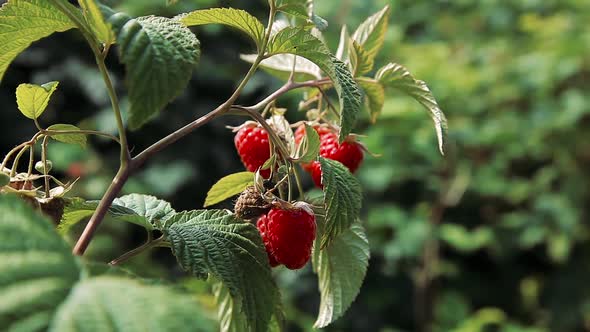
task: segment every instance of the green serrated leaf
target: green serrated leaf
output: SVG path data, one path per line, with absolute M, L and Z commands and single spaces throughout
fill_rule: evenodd
M 49 82 L 42 85 L 30 84 L 21 84 L 17 87 L 16 92 L 17 105 L 22 114 L 31 119 L 38 119 L 45 110 L 53 93 L 57 88 L 59 82 L 53 81 L 54 82 Z
M 373 79 L 361 77 L 357 79 L 357 83 L 359 84 L 363 91 L 365 96 L 365 100 L 367 107 L 368 112 L 372 123 L 375 123 L 383 108 L 385 100 L 385 90 L 383 84 Z
M 228 288 L 222 282 L 215 282 L 212 287 L 217 307 L 217 314 L 220 327 L 220 332 L 236 332 L 247 331 L 247 321 L 245 316 L 241 309 L 240 304 L 235 302 L 230 293 Z
M 352 39 L 358 43 L 366 52 L 365 56 L 367 62 L 373 62 L 376 56 L 380 50 L 383 44 L 387 30 L 390 11 L 389 4 L 382 9 L 382 10 L 367 18 L 357 29 L 352 36 Z
M 55 231 L 51 222 L 37 213 L 27 204 L 15 196 L 9 195 L 0 195 L 0 292 L 2 300 L 0 304 L 0 325 L 4 331 L 45 331 L 56 307 L 65 299 L 74 283 L 80 278 L 81 270 L 77 259 L 71 255 L 69 246 Z
M 62 32 L 75 27 L 69 18 L 63 14 L 46 0 L 9 0 L 0 9 L 0 81 L 2 78 L 7 68 L 17 55 L 30 46 L 32 42 L 48 36 L 55 32 Z
M 164 232 L 179 263 L 183 268 L 199 278 L 205 278 L 210 274 L 222 281 L 229 290 L 233 300 L 240 304 L 246 318 L 249 330 L 254 331 L 266 332 L 273 311 L 279 301 L 277 288 L 272 278 L 267 255 L 259 233 L 255 226 L 241 221 L 228 211 L 224 210 L 198 210 L 178 213 L 168 221 Z
M 129 88 L 130 107 L 129 112 L 129 127 L 133 130 L 137 129 L 154 117 L 172 100 L 182 92 L 191 78 L 193 69 L 198 62 L 200 55 L 199 42 L 193 33 L 185 26 L 173 19 L 153 16 L 141 17 L 134 19 L 124 14 L 109 12 L 106 19 L 113 27 L 117 35 L 117 39 L 121 61 L 125 64 L 127 71 L 127 77 L 126 81 Z
M 243 10 L 228 8 L 213 8 L 209 9 L 199 10 L 177 16 L 175 19 L 187 26 L 194 26 L 208 24 L 223 24 L 237 29 L 245 33 L 253 39 L 259 49 L 261 46 L 264 36 L 265 29 L 262 23 L 255 17 Z
M 358 295 L 367 271 L 370 250 L 368 240 L 363 227 L 357 220 L 352 226 L 335 238 L 329 246 L 321 250 L 317 239 L 314 245 L 314 249 L 312 261 L 314 271 L 318 276 L 318 280 L 321 297 L 319 313 L 314 327 L 319 328 L 325 327 L 343 315 Z
M 309 17 L 305 0 L 286 0 L 278 4 L 276 9 L 282 12 L 297 18 L 306 20 L 310 18 Z
M 78 0 L 83 13 L 85 19 L 88 25 L 91 29 L 98 41 L 106 45 L 112 44 L 115 40 L 115 36 L 112 30 L 110 25 L 106 22 L 100 9 L 96 1 L 92 0 Z
M 447 121 L 445 116 L 425 82 L 414 78 L 405 67 L 395 63 L 390 63 L 378 70 L 375 79 L 387 87 L 402 91 L 412 97 L 426 108 L 429 112 L 434 122 L 441 154 L 444 154 L 444 147 L 446 143 L 447 129 Z
M 171 207 L 169 203 L 158 199 L 152 196 L 136 194 L 132 194 L 115 199 L 108 211 L 106 215 L 116 221 L 132 223 L 143 227 L 149 230 L 160 229 L 162 226 L 175 212 Z M 82 220 L 92 215 L 98 206 L 99 200 L 87 201 L 81 198 L 68 198 L 66 201 L 61 221 L 58 227 L 58 231 L 62 234 L 67 234 L 72 227 Z
M 212 186 L 207 194 L 206 201 L 205 199 L 204 207 L 211 206 L 240 193 L 250 186 L 254 184 L 254 173 L 250 172 L 239 172 L 224 177 Z
M 357 77 L 366 73 L 372 70 L 374 65 L 374 58 L 370 57 L 365 49 L 360 44 L 353 40 L 352 43 L 352 48 L 349 50 L 355 54 L 352 58 L 356 59 L 355 60 L 353 72 L 353 76 Z
M 324 231 L 321 237 L 321 247 L 323 248 L 327 245 L 337 236 L 345 231 L 359 217 L 362 199 L 361 186 L 357 179 L 349 172 L 348 168 L 337 161 L 320 157 L 322 176 L 322 182 L 324 194 L 324 205 L 326 213 Z
M 260 67 L 271 75 L 283 80 L 288 80 L 293 70 L 295 71 L 294 80 L 299 81 L 303 81 L 317 79 L 321 79 L 321 71 L 318 66 L 304 57 L 296 56 L 289 54 L 277 54 L 265 59 L 260 63 Z M 240 55 L 241 59 L 253 64 L 257 56 L 256 54 Z
M 104 276 L 87 279 L 76 285 L 67 299 L 59 308 L 49 330 L 51 332 L 86 332 L 119 331 L 124 332 L 165 331 L 215 331 L 214 323 L 200 314 L 202 310 L 196 301 L 190 297 L 163 286 L 151 285 L 145 285 L 133 280 L 122 278 Z
M 269 44 L 268 56 L 287 53 L 304 57 L 313 62 L 331 78 L 339 97 L 340 105 L 340 127 L 339 141 L 343 142 L 352 130 L 362 103 L 362 96 L 359 88 L 345 64 L 330 53 L 326 46 L 309 32 L 301 28 L 292 27 L 288 27 L 274 34 Z
M 305 126 L 305 134 L 306 134 L 300 144 L 299 151 L 301 155 L 299 156 L 295 156 L 296 161 L 302 163 L 308 163 L 315 160 L 319 154 L 320 146 L 320 139 L 318 134 L 316 130 L 311 127 L 306 123 Z
M 81 133 L 69 133 L 65 134 L 59 134 L 51 135 L 50 137 L 55 140 L 65 143 L 74 144 L 80 145 L 81 147 L 85 148 L 87 144 L 87 138 L 85 134 Z M 81 131 L 78 127 L 68 124 L 55 124 L 48 127 L 47 130 L 54 131 L 66 131 L 70 132 L 75 131 Z
M 139 224 L 148 229 L 162 229 L 164 224 L 176 213 L 169 202 L 157 198 L 153 196 L 140 194 L 129 194 L 116 199 L 112 202 L 114 204 L 131 210 L 144 219 Z

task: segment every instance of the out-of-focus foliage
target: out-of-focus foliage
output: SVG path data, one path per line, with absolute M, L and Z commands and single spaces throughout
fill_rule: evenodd
M 430 324 L 433 331 L 486 331 L 490 329 L 505 332 L 578 331 L 590 330 L 590 227 L 587 222 L 590 193 L 590 135 L 587 128 L 590 123 L 590 4 L 589 0 L 503 0 L 416 1 L 404 0 L 326 1 L 317 1 L 314 11 L 331 23 L 323 33 L 329 47 L 335 51 L 342 23 L 353 31 L 366 17 L 391 4 L 390 27 L 373 71 L 391 61 L 404 65 L 416 78 L 426 81 L 449 120 L 449 142 L 445 158 L 440 156 L 433 127 L 418 103 L 402 95 L 388 95 L 377 125 L 370 127 L 368 113 L 362 114 L 357 131 L 369 150 L 382 157 L 367 157 L 358 175 L 364 189 L 363 216 L 372 252 L 366 281 L 351 309 L 327 331 L 415 331 Z M 107 97 L 90 53 L 79 36 L 65 32 L 38 43 L 15 60 L 0 86 L 2 153 L 30 137 L 35 129 L 18 113 L 14 92 L 20 82 L 61 82 L 40 123 L 74 123 L 80 127 L 116 132 Z M 168 199 L 176 210 L 200 208 L 210 186 L 225 175 L 242 171 L 226 121 L 217 120 L 167 149 L 126 185 L 124 192 L 142 192 Z M 166 121 L 155 121 L 130 136 L 136 152 L 221 103 L 231 92 L 236 81 L 249 67 L 238 55 L 255 53 L 254 46 L 241 33 L 218 26 L 192 28 L 201 42 L 202 58 L 187 91 L 165 110 Z M 55 170 L 72 179 L 81 176 L 73 194 L 90 198 L 100 198 L 115 171 L 118 158 L 117 146 L 92 136 L 87 149 L 52 141 L 48 151 Z M 277 276 L 282 289 L 287 316 L 297 319 L 289 323 L 289 331 L 309 331 L 321 299 L 310 267 L 298 272 L 279 270 Z M 225 5 L 245 9 L 265 23 L 267 1 L 244 1 L 184 0 L 167 7 L 165 0 L 105 1 L 135 15 L 157 14 L 171 17 L 180 12 Z M 109 220 L 101 227 L 100 234 L 91 245 L 89 255 L 105 262 L 142 242 L 145 235 L 132 226 Z M 181 275 L 172 257 L 155 252 L 131 260 L 125 267 L 142 276 L 178 279 Z M 262 72 L 252 79 L 239 103 L 251 105 L 280 84 Z M 185 285 L 214 316 L 214 298 L 203 282 L 191 281 Z M 112 61 L 117 90 L 124 91 L 123 68 Z M 295 109 L 297 93 L 291 93 L 283 104 Z

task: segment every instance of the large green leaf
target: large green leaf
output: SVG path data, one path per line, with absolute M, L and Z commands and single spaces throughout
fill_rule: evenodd
M 31 119 L 38 119 L 45 110 L 53 93 L 57 89 L 59 82 L 53 81 L 54 82 L 49 82 L 42 85 L 30 84 L 21 84 L 17 87 L 16 92 L 17 105 L 22 114 Z
M 250 172 L 239 172 L 224 177 L 212 186 L 207 194 L 204 206 L 205 207 L 216 204 L 228 198 L 238 194 L 245 190 L 249 186 L 254 185 L 254 173 Z
M 161 200 L 153 196 L 140 194 L 129 194 L 115 199 L 112 204 L 127 208 L 133 211 L 139 216 L 145 220 L 140 224 L 149 229 L 153 228 L 162 229 L 164 225 L 176 212 L 167 201 Z
M 0 80 L 1 80 L 7 68 L 17 55 L 27 48 L 33 42 L 50 35 L 55 32 L 60 32 L 68 30 L 75 27 L 68 17 L 51 5 L 49 1 L 45 0 L 10 0 L 3 5 L 0 9 Z
M 65 299 L 74 283 L 80 278 L 80 266 L 76 259 L 71 255 L 69 246 L 55 231 L 53 226 L 48 220 L 37 213 L 28 205 L 15 196 L 0 195 L 0 326 L 3 331 L 44 331 L 57 306 Z
M 169 203 L 158 199 L 152 196 L 136 194 L 132 194 L 115 199 L 113 203 L 108 209 L 107 216 L 117 221 L 128 222 L 144 227 L 148 230 L 159 229 L 163 223 L 171 217 L 175 212 L 171 207 Z M 91 216 L 99 205 L 99 201 L 95 200 L 91 201 L 86 201 L 81 198 L 68 198 L 64 208 L 62 219 L 58 227 L 58 232 L 65 234 L 76 224 L 82 220 Z
M 302 28 L 292 27 L 288 27 L 274 34 L 269 45 L 267 56 L 286 53 L 301 56 L 313 62 L 330 77 L 338 94 L 340 103 L 340 132 L 339 139 L 342 143 L 353 129 L 362 101 L 362 96 L 359 88 L 346 65 L 331 54 L 325 45 L 308 31 Z
M 114 332 L 177 331 L 214 331 L 215 324 L 201 315 L 198 303 L 188 296 L 181 294 L 163 286 L 145 285 L 133 280 L 108 276 L 87 279 L 76 285 L 67 299 L 59 308 L 49 330 L 51 332 L 99 332 L 110 331 Z
M 115 37 L 110 25 L 105 20 L 102 14 L 96 1 L 94 0 L 78 0 L 83 13 L 86 22 L 91 29 L 96 38 L 102 43 L 109 45 L 115 41 Z
M 383 44 L 387 30 L 390 11 L 389 4 L 380 11 L 366 19 L 357 29 L 352 35 L 352 39 L 360 45 L 365 52 L 360 62 L 365 62 L 372 63 L 380 50 Z
M 122 13 L 114 14 L 110 12 L 108 18 L 116 33 L 121 61 L 125 64 L 127 71 L 127 83 L 129 90 L 130 107 L 129 112 L 129 128 L 137 129 L 154 117 L 172 100 L 183 91 L 191 77 L 193 69 L 198 62 L 200 55 L 199 41 L 189 29 L 177 21 L 169 18 L 151 16 L 134 19 Z
M 248 326 L 245 315 L 241 310 L 241 305 L 235 302 L 230 293 L 228 288 L 222 282 L 215 282 L 212 287 L 217 307 L 217 312 L 220 328 L 220 332 L 237 332 L 246 331 Z
M 324 204 L 326 215 L 325 220 L 324 231 L 321 235 L 320 242 L 322 249 L 337 236 L 349 228 L 355 220 L 359 217 L 362 199 L 361 187 L 358 181 L 343 164 L 337 161 L 324 158 L 320 158 L 324 196 Z
M 447 120 L 430 90 L 424 81 L 416 80 L 405 67 L 395 63 L 389 63 L 378 71 L 375 77 L 377 80 L 387 87 L 399 90 L 407 94 L 412 97 L 426 108 L 429 112 L 434 122 L 438 140 L 440 153 L 444 153 L 444 147 L 446 143 L 447 127 Z
M 383 84 L 375 80 L 370 78 L 361 77 L 356 80 L 364 92 L 365 98 L 365 102 L 372 122 L 375 123 L 377 119 L 383 108 L 385 100 L 385 90 Z
M 224 210 L 196 210 L 178 213 L 168 221 L 164 232 L 180 265 L 186 270 L 200 278 L 205 278 L 210 274 L 221 280 L 228 289 L 234 301 L 240 304 L 241 308 L 245 315 L 250 330 L 265 332 L 270 321 L 272 313 L 278 302 L 278 291 L 272 278 L 267 255 L 259 233 L 255 226 L 241 221 L 228 211 Z
M 187 26 L 194 26 L 208 24 L 223 24 L 238 29 L 251 37 L 255 42 L 257 47 L 261 47 L 262 42 L 264 37 L 265 29 L 262 23 L 255 17 L 243 10 L 228 8 L 213 8 L 209 9 L 199 10 L 180 15 L 176 19 L 183 24 Z
M 358 220 L 348 229 L 335 238 L 328 247 L 321 250 L 318 241 L 314 244 L 313 264 L 314 270 L 317 273 L 321 297 L 319 314 L 314 326 L 318 328 L 325 327 L 343 315 L 350 306 L 358 294 L 366 274 L 370 252 L 369 244 L 364 229 Z
M 51 138 L 65 143 L 74 144 L 80 145 L 82 147 L 86 147 L 87 141 L 86 135 L 82 133 L 70 133 L 66 134 L 60 134 L 50 135 Z M 48 127 L 47 130 L 56 131 L 65 131 L 72 132 L 81 131 L 78 127 L 68 124 L 55 124 Z

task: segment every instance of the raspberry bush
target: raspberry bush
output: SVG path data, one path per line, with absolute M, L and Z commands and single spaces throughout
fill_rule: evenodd
M 358 294 L 368 267 L 369 245 L 361 221 L 362 190 L 354 175 L 366 154 L 354 131 L 357 118 L 365 115 L 374 123 L 383 107 L 385 91 L 396 90 L 408 94 L 425 107 L 434 121 L 442 154 L 445 142 L 446 120 L 425 83 L 414 78 L 402 65 L 391 62 L 377 69 L 375 61 L 388 28 L 389 6 L 366 19 L 352 34 L 343 26 L 340 43 L 334 53 L 324 44 L 321 34 L 327 22 L 313 12 L 313 0 L 269 0 L 266 25 L 246 11 L 229 8 L 212 8 L 193 11 L 170 18 L 152 16 L 132 17 L 91 0 L 79 0 L 76 5 L 64 0 L 9 0 L 0 8 L 0 79 L 16 56 L 34 42 L 57 32 L 76 29 L 89 45 L 110 100 L 118 135 L 62 123 L 45 126 L 43 116 L 54 94 L 60 94 L 57 80 L 42 85 L 22 83 L 15 92 L 19 111 L 32 121 L 33 136 L 4 155 L 0 169 L 0 256 L 8 258 L 0 263 L 0 290 L 4 296 L 0 312 L 0 327 L 16 331 L 104 331 L 113 326 L 124 326 L 126 331 L 190 331 L 215 329 L 214 325 L 199 309 L 199 303 L 176 288 L 152 283 L 116 269 L 141 253 L 158 248 L 168 249 L 191 278 L 207 280 L 216 298 L 220 331 L 275 331 L 284 329 L 284 313 L 272 268 L 302 269 L 310 262 L 318 280 L 321 302 L 315 328 L 325 327 L 343 315 Z M 210 121 L 228 115 L 242 116 L 246 121 L 236 129 L 234 144 L 246 170 L 223 177 L 210 190 L 202 208 L 177 212 L 170 203 L 153 196 L 140 194 L 119 195 L 123 187 L 153 156 Z M 200 60 L 200 42 L 191 27 L 217 23 L 239 31 L 252 40 L 252 53 L 241 58 L 252 65 L 227 100 L 214 109 L 138 152 L 129 145 L 128 135 L 155 118 L 174 99 L 183 92 Z M 64 182 L 53 174 L 48 146 L 54 141 L 86 147 L 88 136 L 102 136 L 120 147 L 119 170 L 99 202 L 67 195 L 77 181 Z M 147 242 L 109 262 L 91 262 L 83 255 L 106 217 L 122 223 L 131 223 L 147 230 Z M 236 101 L 254 74 L 262 68 L 285 82 L 281 87 L 252 106 L 239 105 Z M 124 114 L 104 59 L 114 51 L 126 70 L 128 111 Z M 277 99 L 290 91 L 302 92 L 299 110 L 282 109 Z M 63 238 L 70 236 L 72 227 L 89 219 L 72 248 Z M 234 210 L 208 208 L 238 195 Z M 305 170 L 321 190 L 307 191 L 301 169 Z M 68 166 L 69 176 L 86 176 L 80 163 Z M 304 112 L 305 121 L 290 123 L 287 119 L 296 112 Z

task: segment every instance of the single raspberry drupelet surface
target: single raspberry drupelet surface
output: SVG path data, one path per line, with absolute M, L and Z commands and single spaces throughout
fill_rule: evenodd
M 254 125 L 249 126 L 245 126 L 238 131 L 234 139 L 234 142 L 238 153 L 243 163 L 248 171 L 255 172 L 270 158 L 270 148 L 268 134 L 264 128 Z M 265 178 L 269 178 L 270 174 L 270 169 L 262 170 L 259 173 Z
M 282 264 L 291 269 L 300 269 L 309 261 L 313 245 L 316 235 L 316 225 L 315 216 L 312 210 L 304 203 L 297 203 L 294 208 L 288 209 L 274 208 L 266 215 L 262 216 L 258 219 L 257 226 L 260 232 L 268 254 L 271 266 Z
M 275 267 L 279 265 L 279 264 L 276 259 L 272 253 L 270 245 L 268 238 L 267 227 L 266 225 L 267 221 L 267 216 L 265 215 L 261 215 L 263 216 L 260 216 L 257 222 L 257 227 L 261 235 L 269 260 L 270 265 L 271 267 Z

